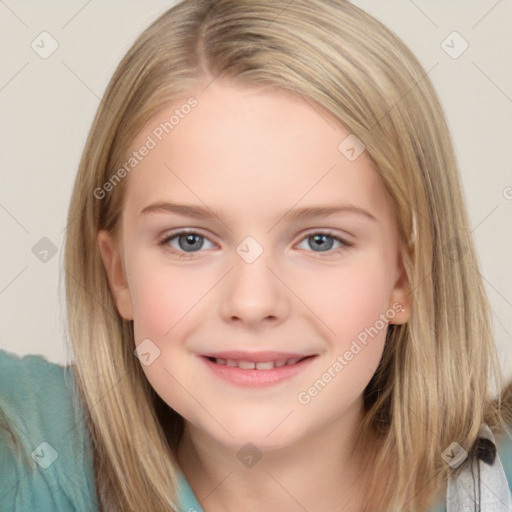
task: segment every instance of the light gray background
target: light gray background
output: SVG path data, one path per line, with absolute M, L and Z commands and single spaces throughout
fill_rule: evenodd
M 83 145 L 101 96 L 118 62 L 138 34 L 155 18 L 175 3 L 171 1 L 41 1 L 0 0 L 1 66 L 0 70 L 1 148 L 0 228 L 2 236 L 0 279 L 0 347 L 22 354 L 42 354 L 52 361 L 64 364 L 70 360 L 63 331 L 64 307 L 62 273 L 64 230 L 69 199 Z M 354 3 L 376 17 L 401 37 L 422 62 L 441 98 L 453 137 L 484 281 L 492 307 L 496 340 L 505 374 L 512 378 L 512 68 L 512 0 L 453 1 L 397 0 L 392 1 L 358 0 Z M 57 253 L 43 262 L 31 249 L 45 236 L 56 246 Z M 49 50 L 50 39 L 40 42 L 44 30 L 59 44 L 57 50 L 44 60 L 31 46 L 32 42 Z M 452 54 L 462 48 L 457 36 L 446 38 L 456 30 L 470 46 L 456 59 L 445 51 L 445 45 L 452 46 Z

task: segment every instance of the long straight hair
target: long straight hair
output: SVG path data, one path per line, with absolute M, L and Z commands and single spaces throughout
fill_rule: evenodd
M 334 117 L 362 141 L 375 170 L 393 201 L 398 225 L 402 258 L 411 287 L 412 311 L 408 324 L 389 326 L 382 361 L 364 392 L 365 415 L 357 437 L 369 471 L 366 510 L 386 512 L 399 508 L 425 511 L 442 492 L 452 469 L 441 459 L 442 452 L 455 440 L 470 453 L 484 421 L 496 432 L 506 429 L 505 416 L 510 415 L 511 403 L 501 399 L 502 378 L 491 329 L 489 308 L 470 231 L 451 140 L 442 108 L 425 70 L 400 39 L 373 17 L 344 0 L 184 0 L 164 13 L 140 35 L 117 68 L 100 103 L 83 152 L 69 208 L 65 248 L 65 275 L 68 329 L 75 360 L 76 388 L 93 441 L 96 481 L 99 500 L 104 511 L 177 511 L 177 450 L 183 430 L 183 418 L 166 405 L 151 388 L 134 353 L 133 325 L 118 315 L 98 249 L 97 234 L 101 228 L 117 235 L 127 177 L 102 198 L 93 192 L 110 180 L 126 159 L 128 147 L 147 121 L 172 100 L 221 76 L 241 86 L 261 86 L 296 93 Z M 379 450 L 370 449 L 369 439 L 379 437 Z M 392 475 L 393 481 L 382 485 L 384 474 Z

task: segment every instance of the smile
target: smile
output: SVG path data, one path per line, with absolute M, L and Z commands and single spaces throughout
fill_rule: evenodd
M 220 365 L 224 365 L 232 367 L 237 367 L 246 370 L 269 370 L 280 367 L 293 365 L 311 356 L 307 356 L 302 358 L 295 357 L 295 358 L 284 359 L 272 361 L 259 362 L 244 360 L 240 360 L 217 358 L 208 358 L 213 362 Z
M 246 354 L 246 359 L 238 359 L 222 357 L 206 356 L 200 357 L 214 377 L 236 386 L 257 388 L 272 386 L 291 379 L 295 376 L 306 370 L 318 356 L 314 355 L 306 356 L 285 358 L 281 357 L 275 359 L 258 357 L 259 361 L 251 361 Z

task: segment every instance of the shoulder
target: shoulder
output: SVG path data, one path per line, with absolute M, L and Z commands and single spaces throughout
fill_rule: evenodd
M 512 429 L 508 432 L 503 432 L 495 437 L 497 449 L 498 454 L 502 464 L 508 483 L 509 488 L 512 493 Z
M 496 456 L 492 462 L 482 451 L 483 459 L 473 459 L 471 463 L 465 462 L 462 471 L 452 478 L 448 482 L 447 503 L 448 512 L 459 510 L 472 510 L 476 499 L 483 510 L 508 510 L 512 503 L 512 436 L 509 430 L 501 430 L 493 434 L 487 424 L 480 429 L 479 437 L 492 441 L 496 446 Z M 444 509 L 436 509 L 431 512 L 440 512 Z
M 59 511 L 96 510 L 95 492 L 90 441 L 73 387 L 74 382 L 71 368 L 52 363 L 37 355 L 20 356 L 0 349 L 0 510 L 24 510 Z

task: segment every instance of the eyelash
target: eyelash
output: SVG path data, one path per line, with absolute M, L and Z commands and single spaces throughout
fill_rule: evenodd
M 196 231 L 190 230 L 179 230 L 167 234 L 158 241 L 158 245 L 162 247 L 166 252 L 169 252 L 181 258 L 189 259 L 195 257 L 193 256 L 199 252 L 203 252 L 201 250 L 194 252 L 186 253 L 188 252 L 178 251 L 168 245 L 170 241 L 177 237 L 189 234 L 197 235 L 202 238 L 208 239 L 207 237 Z M 350 248 L 355 244 L 350 243 L 336 235 L 332 232 L 328 230 L 323 230 L 321 231 L 316 231 L 306 234 L 301 240 L 301 242 L 315 235 L 324 235 L 337 241 L 342 244 L 339 248 L 321 252 L 309 251 L 320 255 L 325 254 L 331 254 L 348 250 Z

